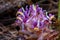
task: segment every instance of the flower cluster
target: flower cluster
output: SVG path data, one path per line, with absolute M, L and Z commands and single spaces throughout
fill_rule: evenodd
M 47 15 L 47 11 L 42 9 L 42 8 L 39 7 L 39 5 L 33 5 L 35 4 L 31 5 L 30 5 L 29 9 L 27 5 L 25 9 L 23 7 L 19 9 L 16 16 L 17 16 L 17 22 L 22 24 L 22 27 L 26 26 L 34 29 L 35 28 L 36 29 L 38 29 L 36 28 L 41 29 L 45 27 L 49 27 L 51 23 L 51 21 L 54 17 L 55 16 L 51 14 Z

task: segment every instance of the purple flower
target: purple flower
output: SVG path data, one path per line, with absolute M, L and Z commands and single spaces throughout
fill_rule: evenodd
M 22 8 L 21 7 L 18 11 L 18 12 L 22 12 Z
M 39 27 L 41 30 L 43 28 L 47 26 L 44 26 L 48 24 L 43 22 L 47 21 L 45 20 L 51 21 L 47 19 L 50 19 L 46 17 L 48 16 L 45 15 L 46 10 L 45 13 L 43 9 L 38 6 L 40 5 L 36 5 L 36 8 L 35 6 L 34 8 L 35 5 L 30 5 L 29 10 L 27 5 L 24 12 L 22 10 L 24 9 L 21 8 L 17 11 L 22 12 L 25 17 L 24 17 L 20 15 L 17 15 L 22 18 L 23 21 L 21 22 L 24 23 L 25 26 L 26 23 L 30 25 L 27 26 L 30 27 L 31 25 L 32 28 L 36 27 L 40 26 Z M 49 16 L 52 16 L 52 14 L 49 14 Z M 39 19 L 39 23 L 38 21 Z M 17 22 L 18 22 L 18 21 L 17 20 Z M 20 21 L 19 20 L 19 22 L 20 22 Z M 50 23 L 50 22 L 49 21 L 49 23 Z M 38 25 L 38 26 L 37 26 L 37 25 Z
M 49 14 L 50 18 L 52 15 L 53 14 Z

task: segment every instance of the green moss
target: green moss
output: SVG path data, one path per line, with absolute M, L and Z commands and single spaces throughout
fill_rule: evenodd
M 59 5 L 58 12 L 58 20 L 60 20 L 60 0 L 59 1 L 58 7 Z
M 59 4 L 58 4 L 58 19 L 60 21 L 60 0 L 59 0 Z M 60 30 L 60 25 L 59 26 L 57 26 L 57 29 Z M 57 40 L 60 40 L 60 36 L 59 37 Z M 60 23 L 59 24 L 60 24 Z M 59 31 L 60 32 L 60 31 Z M 60 34 L 59 34 L 60 35 Z

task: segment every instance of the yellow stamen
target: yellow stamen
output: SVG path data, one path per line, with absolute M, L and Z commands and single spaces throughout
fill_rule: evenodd
M 24 17 L 24 14 L 23 13 L 18 11 L 17 14 L 23 15 Z
M 17 19 L 21 20 L 22 21 L 23 21 L 21 17 L 17 17 Z
M 39 28 L 35 27 L 34 29 L 35 31 L 39 31 Z
M 50 17 L 49 20 L 52 20 L 54 17 L 54 15 Z

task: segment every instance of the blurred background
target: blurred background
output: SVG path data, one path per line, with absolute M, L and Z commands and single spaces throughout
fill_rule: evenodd
M 52 23 L 52 28 L 60 32 L 60 11 L 59 11 L 60 9 L 59 9 L 58 4 L 60 6 L 60 3 L 59 0 L 0 0 L 0 34 L 2 34 L 2 35 L 0 35 L 0 39 L 2 39 L 5 40 L 5 38 L 1 36 L 5 36 L 11 39 L 10 40 L 15 40 L 15 39 L 17 40 L 14 36 L 17 36 L 15 34 L 17 34 L 19 32 L 15 31 L 15 30 L 18 30 L 19 29 L 19 27 L 14 28 L 15 27 L 13 24 L 15 23 L 15 20 L 16 20 L 16 14 L 19 8 L 24 7 L 25 8 L 26 5 L 28 5 L 28 6 L 32 4 L 37 4 L 44 9 L 43 10 L 47 10 L 48 14 L 50 13 L 54 14 L 56 19 L 52 20 L 53 23 Z M 11 36 L 11 34 L 9 34 L 9 32 L 12 33 L 14 36 Z M 9 40 L 6 38 L 6 40 Z M 60 39 L 57 39 L 57 40 L 60 40 Z M 15 33 L 13 34 L 13 32 Z M 10 37 L 8 37 L 9 35 Z M 24 40 L 23 38 L 22 40 Z M 8 33 L 8 36 L 7 36 Z M 19 38 L 19 37 L 16 37 Z M 10 30 L 8 31 L 8 30 Z M 58 11 L 59 11 L 59 12 Z M 14 30 L 14 31 L 13 30 Z

